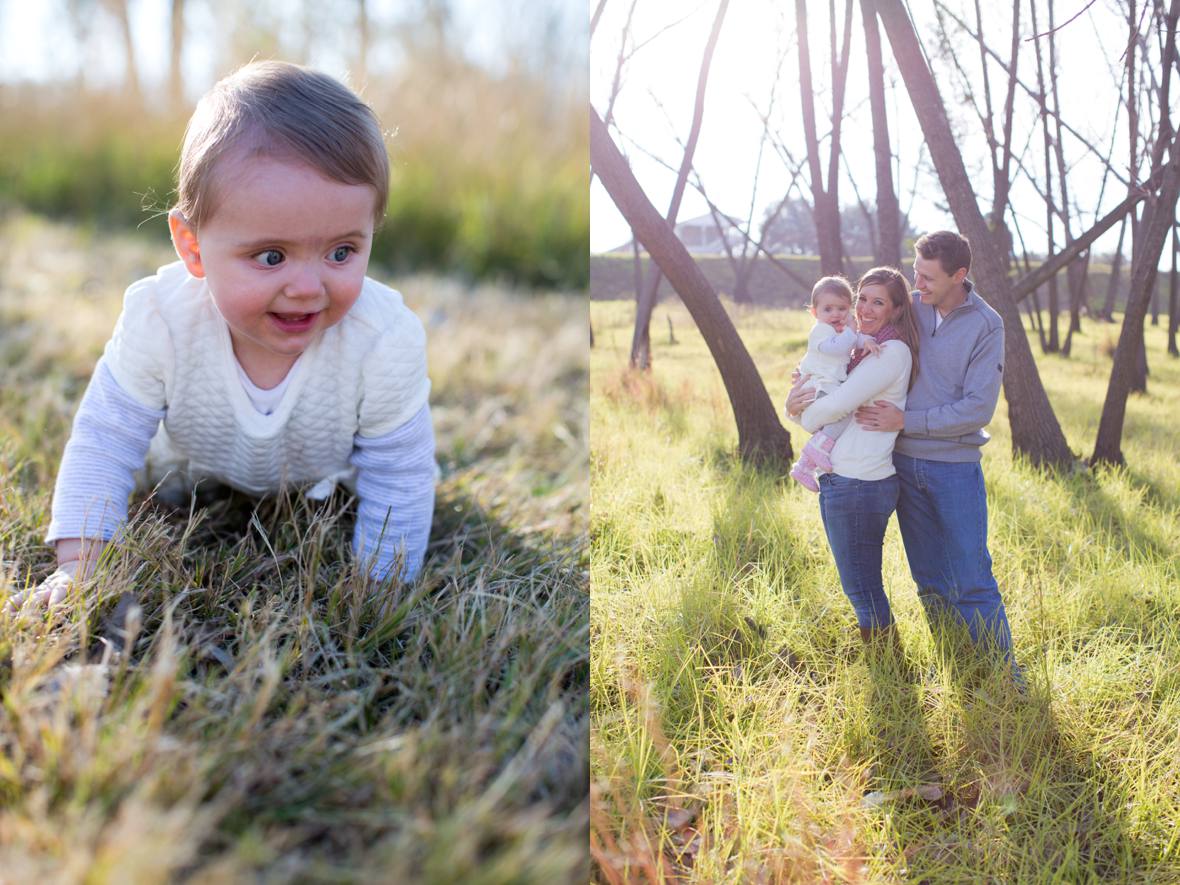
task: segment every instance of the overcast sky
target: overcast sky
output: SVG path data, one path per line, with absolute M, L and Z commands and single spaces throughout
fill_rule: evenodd
M 790 180 L 785 163 L 767 145 L 754 193 L 762 126 L 758 115 L 770 106 L 772 85 L 777 81 L 771 118 L 778 137 L 798 159 L 804 157 L 793 4 L 761 0 L 731 2 L 712 64 L 702 131 L 694 163 L 713 202 L 730 215 L 760 219 L 767 205 L 780 199 Z M 645 150 L 675 165 L 683 153 L 674 136 L 685 138 L 690 127 L 698 68 L 717 7 L 715 0 L 693 0 L 681 5 L 638 0 L 632 25 L 634 43 L 653 38 L 628 61 L 614 112 L 619 131 L 615 135 L 647 193 L 661 212 L 666 211 L 675 176 L 644 154 Z M 1113 0 L 1101 0 L 1057 32 L 1059 86 L 1064 119 L 1104 152 L 1114 137 L 1120 173 L 1126 176 L 1129 152 L 1125 110 L 1117 108 L 1127 28 Z M 888 95 L 890 131 L 897 157 L 899 196 L 918 231 L 954 226 L 949 213 L 937 206 L 945 200 L 922 146 L 922 138 L 882 30 L 887 82 L 897 82 Z M 875 191 L 862 18 L 856 3 L 846 106 L 850 115 L 842 136 L 845 170 L 839 190 L 842 204 L 855 201 L 849 170 L 866 202 L 873 202 Z M 958 89 L 950 62 L 935 60 L 937 80 L 984 212 L 990 205 L 992 189 L 985 139 L 978 120 Z M 1071 201 L 1081 216 L 1072 229 L 1077 235 L 1126 196 L 1126 186 L 1110 177 L 1099 205 L 1102 165 L 1067 134 L 1065 140 Z M 609 0 L 591 45 L 591 101 L 600 114 L 605 114 L 629 0 Z M 827 3 L 808 5 L 810 44 L 820 136 L 830 128 Z M 597 178 L 591 192 L 591 251 L 604 251 L 627 241 L 631 234 Z M 1011 197 L 1029 250 L 1045 249 L 1045 206 L 1025 177 L 1018 175 Z M 1043 180 L 1043 141 L 1031 99 L 1018 90 L 1014 141 L 1034 175 Z M 1006 59 L 1010 52 L 1011 8 L 983 2 L 988 42 Z M 913 0 L 909 6 L 928 57 L 938 52 L 935 6 L 927 0 Z M 963 42 L 958 58 L 982 96 L 981 61 L 974 43 Z M 1036 87 L 1036 63 L 1034 42 L 1021 40 L 1020 79 Z M 686 219 L 709 211 L 706 202 L 690 186 L 678 217 Z M 1002 108 L 1006 78 L 993 64 L 988 76 L 997 115 Z M 1086 6 L 1087 0 L 1058 0 L 1055 6 L 1058 27 Z M 962 19 L 975 22 L 974 3 L 950 0 Z M 1114 251 L 1118 226 L 1096 244 L 1095 251 Z M 1027 4 L 1022 4 L 1022 37 L 1034 34 Z M 1047 30 L 1047 3 L 1038 0 L 1038 32 Z M 1041 39 L 1041 50 L 1048 64 L 1048 40 Z

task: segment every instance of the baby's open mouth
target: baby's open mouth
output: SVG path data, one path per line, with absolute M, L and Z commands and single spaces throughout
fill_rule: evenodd
M 288 313 L 270 312 L 270 316 L 280 328 L 290 331 L 296 331 L 310 327 L 313 323 L 319 312 L 307 313 Z

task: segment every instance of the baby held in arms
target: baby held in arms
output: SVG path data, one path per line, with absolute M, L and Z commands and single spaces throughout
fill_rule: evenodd
M 269 61 L 249 64 L 216 84 L 197 106 L 186 132 L 179 164 L 177 205 L 169 212 L 171 239 L 180 260 L 129 286 L 119 319 L 82 399 L 57 477 L 47 540 L 56 546 L 58 569 L 39 586 L 10 598 L 9 607 L 60 602 L 74 584 L 90 577 L 106 544 L 119 542 L 132 490 L 166 486 L 186 494 L 200 481 L 221 483 L 255 496 L 306 485 L 309 496 L 323 498 L 341 481 L 358 496 L 353 552 L 371 579 L 381 582 L 413 579 L 422 566 L 432 518 L 436 475 L 423 326 L 396 292 L 366 276 L 374 230 L 385 214 L 390 171 L 382 130 L 372 111 L 357 95 L 333 78 L 299 66 Z
M 859 349 L 871 354 L 879 354 L 880 346 L 872 336 L 862 334 L 857 331 L 852 313 L 853 291 L 847 280 L 838 276 L 828 276 L 817 281 L 812 290 L 809 312 L 817 321 L 809 333 L 807 352 L 797 367 L 800 375 L 811 375 L 808 386 L 814 388 L 817 398 L 825 396 L 846 380 L 848 364 L 854 350 Z M 790 476 L 812 492 L 819 492 L 819 486 L 815 476 L 816 471 L 829 472 L 832 468 L 830 453 L 837 440 L 850 423 L 851 415 L 827 425 L 814 434 L 802 450 L 799 460 L 791 467 Z

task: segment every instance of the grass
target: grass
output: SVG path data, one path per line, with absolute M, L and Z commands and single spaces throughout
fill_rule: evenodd
M 984 459 L 990 506 L 989 544 L 1030 691 L 1022 700 L 1000 674 L 975 663 L 952 630 L 931 634 L 913 589 L 895 521 L 886 535 L 884 577 L 899 623 L 905 659 L 864 655 L 825 540 L 815 497 L 797 485 L 737 463 L 732 414 L 714 364 L 683 307 L 661 304 L 653 320 L 654 373 L 642 378 L 625 372 L 634 308 L 622 302 L 594 302 L 591 368 L 591 746 L 593 879 L 604 882 L 665 878 L 684 882 L 982 882 L 1180 882 L 1180 559 L 1180 467 L 1175 456 L 1176 415 L 1180 414 L 1180 361 L 1165 356 L 1165 327 L 1148 327 L 1149 393 L 1129 400 L 1124 440 L 1127 468 L 1049 476 L 1012 457 L 1005 403 L 998 407 Z M 1084 456 L 1092 450 L 1118 326 L 1086 321 L 1071 358 L 1037 355 L 1043 379 L 1071 445 Z M 775 402 L 783 403 L 811 321 L 805 312 L 728 306 Z M 678 344 L 669 344 L 665 314 L 671 315 Z
M 438 277 L 392 278 L 375 267 L 373 274 L 397 286 L 428 327 L 433 407 L 442 475 L 426 567 L 415 585 L 376 595 L 348 561 L 352 507 L 342 494 L 317 505 L 294 493 L 256 501 L 238 495 L 174 513 L 137 498 L 129 538 L 106 562 L 95 589 L 54 617 L 0 622 L 0 880 L 57 882 L 396 881 L 499 883 L 585 881 L 588 814 L 588 665 L 586 349 L 579 297 L 466 286 Z M 23 587 L 52 571 L 51 552 L 42 542 L 56 469 L 72 414 L 130 281 L 170 260 L 168 244 L 98 233 L 22 215 L 0 221 L 0 571 L 0 591 Z

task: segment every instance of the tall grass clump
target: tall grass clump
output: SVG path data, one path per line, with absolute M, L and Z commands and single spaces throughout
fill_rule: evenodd
M 1019 696 L 1004 674 L 969 652 L 955 629 L 929 629 L 908 572 L 895 522 L 885 536 L 884 577 L 901 633 L 902 655 L 862 649 L 851 607 L 841 592 L 813 495 L 792 483 L 738 463 L 732 415 L 718 374 L 685 309 L 671 302 L 656 310 L 673 316 L 678 344 L 653 333 L 654 371 L 639 377 L 625 372 L 634 308 L 598 301 L 591 305 L 596 344 L 591 356 L 592 487 L 591 554 L 591 844 L 596 882 L 665 877 L 694 882 L 863 881 L 1180 881 L 1180 732 L 1180 559 L 1180 470 L 1173 445 L 1180 404 L 1180 362 L 1166 357 L 1164 330 L 1148 327 L 1149 393 L 1128 403 L 1124 468 L 1049 475 L 1012 456 L 1004 402 L 998 408 L 984 460 L 990 506 L 989 543 L 1030 692 Z M 1079 452 L 1091 449 L 1111 365 L 1101 343 L 1118 327 L 1087 321 L 1071 358 L 1039 357 L 1039 367 L 1067 436 Z M 727 305 L 777 404 L 783 402 L 811 320 L 803 312 Z M 796 446 L 807 436 L 792 424 Z
M 391 280 L 428 325 L 433 408 L 442 475 L 426 565 L 415 585 L 376 589 L 350 561 L 353 508 L 343 491 L 318 504 L 293 492 L 258 500 L 235 494 L 199 496 L 177 512 L 136 496 L 128 536 L 105 560 L 95 581 L 53 615 L 0 618 L 0 880 L 65 882 L 270 881 L 574 882 L 586 880 L 588 800 L 587 452 L 584 329 L 570 296 L 466 286 L 434 276 Z M 74 408 L 117 312 L 124 284 L 168 259 L 167 246 L 119 236 L 93 238 L 72 228 L 21 215 L 4 221 L 0 277 L 0 594 L 22 589 L 53 570 L 51 550 L 42 543 L 56 469 Z

